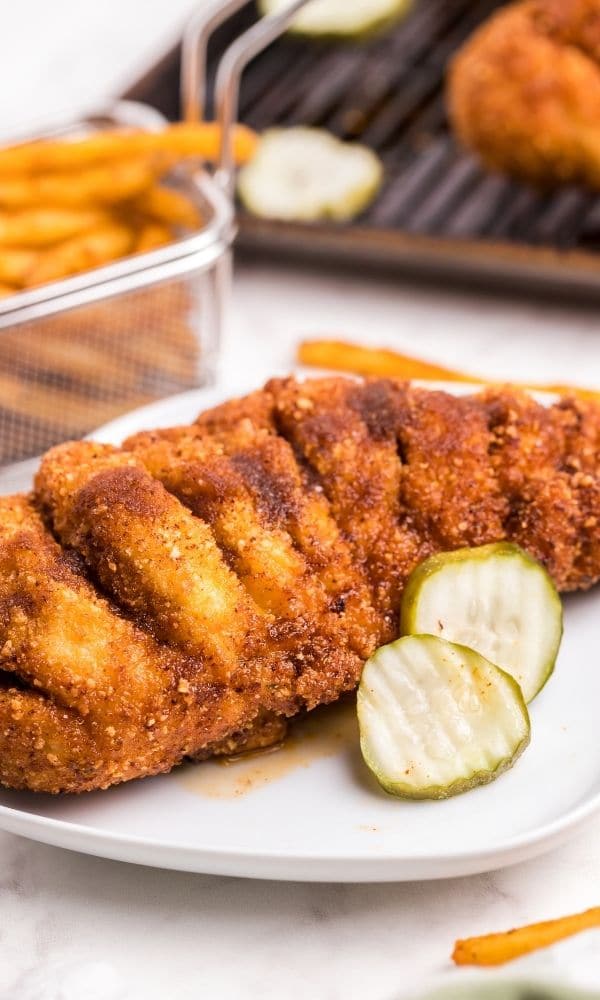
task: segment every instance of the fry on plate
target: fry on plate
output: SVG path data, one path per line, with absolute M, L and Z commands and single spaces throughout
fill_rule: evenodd
M 418 378 L 451 381 L 474 381 L 475 377 L 462 374 L 391 350 L 370 348 L 338 340 L 302 341 L 298 350 L 298 359 L 300 363 L 308 366 L 346 371 L 361 375 L 392 376 L 409 379 Z
M 565 938 L 594 927 L 600 927 L 600 907 L 595 907 L 584 912 L 503 932 L 456 941 L 452 957 L 454 962 L 459 965 L 493 966 L 503 964 L 538 949 L 547 947 Z
M 495 383 L 496 379 L 443 367 L 423 360 L 388 349 L 366 347 L 345 341 L 324 339 L 301 342 L 296 355 L 299 363 L 307 366 L 347 372 L 366 376 L 393 377 L 408 380 L 414 379 L 466 383 L 482 382 Z M 521 388 L 565 395 L 572 394 L 588 400 L 600 400 L 600 391 L 596 390 L 559 384 L 521 383 Z

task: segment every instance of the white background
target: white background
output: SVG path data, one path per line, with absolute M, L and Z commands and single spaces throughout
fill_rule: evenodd
M 384 1000 L 415 986 L 422 976 L 445 965 L 455 937 L 583 908 L 600 902 L 600 825 L 598 821 L 569 845 L 543 859 L 496 874 L 436 884 L 387 886 L 318 886 L 247 882 L 138 869 L 73 855 L 0 834 L 0 999 L 5 1000 L 129 1000 L 206 997 L 215 1000 L 322 998 L 326 1000 Z M 293 363 L 293 344 L 300 335 L 345 334 L 361 340 L 402 348 L 491 377 L 582 382 L 600 387 L 600 333 L 597 310 L 421 287 L 397 280 L 387 281 L 246 264 L 238 270 L 234 316 L 223 359 L 224 377 L 262 376 Z M 173 41 L 193 4 L 188 0 L 0 0 L 0 133 L 8 133 L 50 113 L 83 107 L 119 91 Z

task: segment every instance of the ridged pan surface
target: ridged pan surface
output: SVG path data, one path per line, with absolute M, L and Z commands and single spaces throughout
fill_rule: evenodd
M 327 128 L 341 137 L 366 143 L 382 157 L 386 179 L 378 198 L 363 215 L 350 224 L 295 225 L 257 220 L 241 212 L 241 246 L 349 260 L 360 260 L 425 274 L 442 273 L 455 277 L 523 285 L 531 290 L 551 282 L 554 291 L 600 293 L 599 271 L 600 229 L 600 198 L 573 185 L 546 195 L 508 178 L 486 172 L 454 140 L 446 116 L 443 82 L 448 61 L 472 32 L 502 4 L 495 0 L 415 0 L 411 14 L 393 29 L 370 40 L 351 44 L 321 42 L 288 35 L 278 40 L 252 62 L 242 81 L 240 119 L 257 129 L 304 124 Z M 174 118 L 178 113 L 178 53 L 172 53 L 131 90 L 130 96 L 149 101 Z M 211 80 L 219 57 L 229 42 L 256 19 L 254 4 L 250 4 L 215 35 L 209 52 Z

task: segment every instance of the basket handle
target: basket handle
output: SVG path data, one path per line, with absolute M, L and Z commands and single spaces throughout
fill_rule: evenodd
M 182 116 L 185 121 L 192 122 L 202 121 L 205 114 L 207 71 L 207 50 L 210 37 L 216 29 L 245 5 L 248 0 L 213 0 L 213 3 L 204 4 L 193 16 L 186 28 L 183 39 L 181 57 L 180 99 Z
M 237 119 L 241 75 L 249 62 L 287 29 L 297 13 L 309 0 L 294 0 L 282 12 L 263 17 L 231 43 L 222 57 L 218 67 L 215 89 L 216 117 L 221 126 L 221 148 L 216 178 L 228 196 L 232 196 L 234 188 L 235 164 L 233 148 L 233 128 Z M 198 121 L 203 117 L 206 93 L 206 61 L 208 40 L 213 31 L 229 17 L 246 5 L 247 0 L 230 0 L 226 3 L 218 0 L 207 8 L 197 13 L 186 31 L 182 52 L 182 70 L 181 85 L 183 117 L 189 121 Z

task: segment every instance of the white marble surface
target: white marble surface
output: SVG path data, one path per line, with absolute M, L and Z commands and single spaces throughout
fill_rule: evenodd
M 539 860 L 495 874 L 441 883 L 380 886 L 337 886 L 263 883 L 184 875 L 130 867 L 71 854 L 0 834 L 0 1000 L 155 1000 L 188 998 L 290 1000 L 386 1000 L 415 987 L 425 976 L 446 966 L 454 937 L 584 908 L 600 902 L 600 818 L 567 846 Z M 293 346 L 298 336 L 339 333 L 413 351 L 495 377 L 576 380 L 600 387 L 600 327 L 597 310 L 560 307 L 548 302 L 526 302 L 369 279 L 357 273 L 347 277 L 245 263 L 237 272 L 234 316 L 223 357 L 223 372 L 260 377 L 293 362 Z M 52 0 L 22 0 L 18 5 L 3 0 L 0 56 L 4 85 L 0 94 L 0 132 L 74 103 L 81 106 L 117 91 L 149 57 L 165 47 L 192 6 L 191 0 Z

